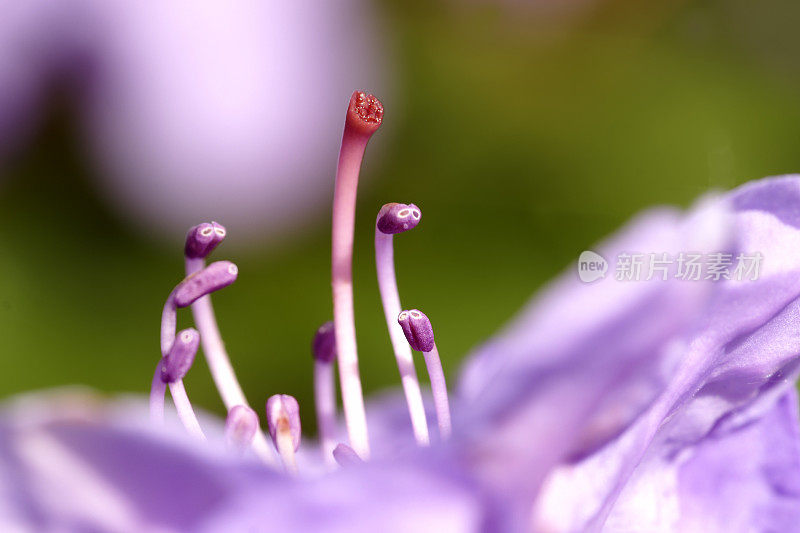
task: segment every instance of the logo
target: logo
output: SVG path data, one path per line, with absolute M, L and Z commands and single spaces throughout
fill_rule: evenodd
M 578 275 L 581 281 L 585 283 L 590 283 L 605 277 L 608 270 L 608 262 L 600 255 L 592 251 L 583 251 L 580 255 L 578 261 Z

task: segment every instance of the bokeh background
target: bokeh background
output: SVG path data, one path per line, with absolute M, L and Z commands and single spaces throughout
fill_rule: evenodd
M 343 115 L 352 88 L 374 89 L 386 106 L 385 125 L 368 148 L 359 195 L 354 274 L 359 351 L 364 388 L 369 393 L 399 384 L 379 301 L 372 246 L 375 213 L 388 201 L 415 202 L 424 215 L 419 228 L 395 240 L 401 298 L 406 306 L 421 308 L 431 317 L 451 385 L 461 359 L 508 320 L 540 286 L 637 211 L 654 204 L 686 205 L 709 189 L 726 189 L 751 179 L 800 170 L 800 5 L 790 0 L 656 0 L 645 2 L 604 0 L 358 1 L 347 2 L 352 15 L 327 18 L 312 2 L 297 3 L 297 29 L 264 28 L 312 43 L 329 23 L 329 41 L 305 51 L 301 62 L 288 53 L 263 55 L 265 74 L 291 63 L 301 74 L 276 75 L 263 92 L 241 91 L 246 61 L 239 71 L 221 73 L 213 97 L 199 103 L 216 113 L 210 147 L 181 130 L 182 115 L 165 113 L 181 103 L 180 90 L 169 91 L 133 129 L 122 114 L 107 113 L 99 131 L 92 110 L 128 105 L 145 91 L 125 82 L 129 95 L 102 86 L 87 54 L 58 54 L 57 68 L 42 66 L 35 99 L 6 100 L 11 113 L 0 113 L 0 228 L 0 326 L 2 358 L 0 396 L 66 384 L 85 384 L 103 391 L 147 392 L 157 358 L 160 310 L 172 286 L 181 279 L 183 230 L 203 220 L 216 219 L 229 227 L 229 237 L 212 257 L 231 259 L 241 267 L 239 281 L 213 298 L 219 323 L 244 390 L 256 407 L 277 391 L 298 396 L 307 427 L 313 424 L 310 342 L 316 327 L 330 318 L 330 200 Z M 62 51 L 51 30 L 63 13 L 46 15 L 47 24 L 0 23 L 0 88 L 17 85 L 24 69 L 1 68 L 12 57 L 29 67 L 32 52 Z M 200 356 L 186 381 L 191 400 L 208 410 L 224 412 Z M 218 147 L 226 156 L 207 165 L 219 138 L 240 139 L 270 156 L 240 166 L 235 144 Z M 214 57 L 215 46 L 184 48 L 187 63 L 224 65 L 241 56 L 230 36 L 228 57 Z M 85 37 L 104 24 L 81 17 L 79 50 L 104 51 L 105 40 Z M 194 187 L 211 189 L 221 208 L 249 200 L 227 221 Z M 248 134 L 250 107 L 271 106 L 284 112 L 258 121 L 259 130 Z M 171 76 L 170 66 L 132 73 L 152 79 Z M 165 166 L 147 165 L 188 146 L 187 154 Z M 161 56 L 157 47 L 139 58 L 146 67 Z M 302 114 L 307 105 L 322 116 L 319 126 Z M 177 11 L 172 17 L 190 28 L 194 19 Z M 169 192 L 174 211 L 156 208 Z M 210 15 L 203 25 L 236 24 Z M 253 42 L 245 41 L 240 54 L 253 55 Z M 124 132 L 108 147 L 109 129 Z M 319 27 L 304 30 L 303 21 L 314 17 Z M 189 326 L 190 312 L 181 313 L 179 325 Z M 303 124 L 287 143 L 285 130 Z M 147 30 L 128 38 L 148 40 Z M 265 12 L 280 3 L 263 2 Z

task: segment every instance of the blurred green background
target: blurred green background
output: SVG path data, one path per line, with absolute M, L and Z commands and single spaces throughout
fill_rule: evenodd
M 422 309 L 431 317 L 451 385 L 462 357 L 497 330 L 542 285 L 592 244 L 644 207 L 664 203 L 685 205 L 710 188 L 729 188 L 750 179 L 800 170 L 800 60 L 796 30 L 800 9 L 796 3 L 771 1 L 595 2 L 568 16 L 532 7 L 514 8 L 512 3 L 438 4 L 394 1 L 379 3 L 395 58 L 396 112 L 386 103 L 393 132 L 377 136 L 367 154 L 359 197 L 354 273 L 359 353 L 366 392 L 399 385 L 375 281 L 372 241 L 375 213 L 385 201 L 416 202 L 423 210 L 423 221 L 416 231 L 396 238 L 397 267 L 403 304 Z M 4 167 L 0 197 L 0 320 L 3 337 L 0 395 L 79 382 L 104 391 L 147 392 L 158 353 L 158 329 L 162 302 L 182 274 L 182 235 L 176 234 L 169 245 L 149 241 L 124 224 L 96 194 L 88 179 L 95 170 L 86 159 L 69 105 L 55 91 L 45 124 L 32 142 Z M 243 388 L 256 407 L 276 392 L 296 394 L 312 427 L 311 338 L 317 326 L 330 318 L 329 213 L 324 212 L 312 229 L 271 247 L 248 249 L 223 244 L 212 257 L 231 259 L 241 267 L 238 282 L 214 297 L 218 320 Z M 200 357 L 186 380 L 191 400 L 206 409 L 224 412 Z M 190 313 L 182 312 L 179 325 L 189 325 Z M 332 191 L 335 160 L 330 165 Z

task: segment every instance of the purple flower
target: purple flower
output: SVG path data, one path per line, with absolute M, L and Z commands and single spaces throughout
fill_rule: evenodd
M 170 390 L 181 422 L 195 439 L 187 439 L 163 412 L 163 382 L 154 376 L 151 409 L 162 416 L 147 420 L 140 403 L 101 402 L 67 395 L 21 399 L 0 414 L 0 522 L 8 529 L 82 530 L 303 531 L 794 531 L 800 523 L 800 429 L 794 385 L 800 371 L 800 177 L 789 176 L 753 182 L 727 194 L 703 199 L 687 213 L 664 208 L 644 213 L 592 253 L 608 263 L 604 276 L 590 283 L 582 282 L 574 267 L 545 289 L 506 329 L 468 357 L 452 398 L 448 394 L 429 319 L 419 311 L 403 311 L 394 274 L 392 241 L 376 227 L 376 263 L 385 313 L 404 393 L 363 404 L 354 334 L 351 283 L 353 214 L 359 167 L 380 107 L 374 97 L 355 92 L 347 116 L 334 203 L 333 287 L 334 324 L 321 327 L 314 345 L 316 410 L 321 429 L 321 447 L 300 438 L 301 417 L 309 411 L 285 394 L 272 395 L 266 407 L 267 427 L 275 444 L 270 446 L 237 382 L 206 294 L 226 284 L 202 284 L 190 303 L 210 371 L 230 412 L 226 426 L 193 410 L 181 379 Z M 405 328 L 411 347 L 424 350 L 432 384 L 432 402 L 423 394 L 401 345 Z M 656 274 L 629 280 L 627 270 L 638 253 L 682 258 Z M 750 277 L 718 276 L 720 260 L 754 255 L 764 260 Z M 161 333 L 162 354 L 169 354 L 175 338 L 175 289 L 167 299 Z M 187 245 L 185 288 L 212 268 Z M 344 408 L 342 421 L 336 417 L 333 353 L 338 363 Z M 698 279 L 686 275 L 688 255 L 700 257 Z M 437 427 L 427 424 L 435 412 Z

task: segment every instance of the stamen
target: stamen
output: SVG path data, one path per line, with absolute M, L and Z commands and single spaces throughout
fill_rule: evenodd
M 205 440 L 205 436 L 201 428 L 188 397 L 182 379 L 169 384 L 170 392 L 179 418 L 184 426 L 190 434 L 201 440 Z
M 161 332 L 160 340 L 162 356 L 166 356 L 170 349 L 174 340 L 177 320 L 177 309 L 189 306 L 198 299 L 210 293 L 232 284 L 238 276 L 238 269 L 235 264 L 228 261 L 218 261 L 205 268 L 186 277 L 173 289 L 165 303 L 162 313 Z
M 200 335 L 194 328 L 189 328 L 179 332 L 169 352 L 162 362 L 161 367 L 161 378 L 164 383 L 172 383 L 181 380 L 188 372 L 192 365 L 199 345 Z
M 393 235 L 416 227 L 421 218 L 421 211 L 414 205 L 391 203 L 383 206 L 378 214 L 375 233 L 375 255 L 379 288 L 387 326 L 396 359 L 416 441 L 423 446 L 429 444 L 429 436 L 423 401 L 411 351 L 404 338 L 403 331 L 395 320 L 402 309 L 396 279 L 393 248 Z
M 254 410 L 247 406 L 243 405 L 235 405 L 229 412 L 226 420 L 225 429 L 225 439 L 228 447 L 238 453 L 243 454 L 251 445 L 255 436 L 259 431 L 259 423 L 258 416 Z
M 363 461 L 353 449 L 345 444 L 341 443 L 333 449 L 332 455 L 339 466 L 344 467 L 354 466 L 359 464 L 363 464 Z
M 163 356 L 157 363 L 153 379 L 151 385 L 151 389 L 149 403 L 151 421 L 160 425 L 164 423 L 164 401 L 166 390 L 166 384 L 162 379 L 162 366 L 164 361 Z
M 287 473 L 297 474 L 297 467 L 295 454 L 299 447 L 301 436 L 301 425 L 299 413 L 299 405 L 296 399 L 289 395 L 278 394 L 270 397 L 266 404 L 266 410 L 268 429 L 277 450 L 283 461 Z
M 321 448 L 324 460 L 330 466 L 336 465 L 333 455 L 333 451 L 336 445 L 336 400 L 335 393 L 334 362 L 336 355 L 335 332 L 333 321 L 328 321 L 317 330 L 312 345 L 312 351 L 314 358 L 314 375 L 315 405 Z
M 350 441 L 361 457 L 369 458 L 369 445 L 365 411 L 358 366 L 353 305 L 352 276 L 352 259 L 357 188 L 360 168 L 364 153 L 370 137 L 379 127 L 383 118 L 383 106 L 374 96 L 356 91 L 351 97 L 346 117 L 335 182 L 332 221 L 332 281 L 334 317 L 340 378 L 345 418 Z
M 194 259 L 207 257 L 210 253 L 224 238 L 226 234 L 226 229 L 221 225 L 215 222 L 210 223 L 203 223 L 193 227 L 188 231 L 185 246 L 185 257 Z
M 223 343 L 209 294 L 193 302 L 191 306 L 195 323 L 201 334 L 202 347 L 213 379 L 225 406 L 229 410 L 238 405 L 250 406 L 238 381 Z M 188 231 L 185 249 L 185 268 L 188 278 L 205 268 L 205 257 L 225 238 L 227 231 L 222 225 L 213 222 L 198 225 Z M 263 461 L 275 465 L 276 461 L 263 433 L 258 430 L 253 443 L 254 451 Z
M 182 380 L 191 367 L 199 344 L 199 333 L 192 328 L 181 331 L 176 337 L 168 353 L 159 363 L 157 369 L 161 370 L 160 378 L 163 383 L 168 384 L 179 418 L 189 433 L 203 441 L 205 438 L 187 395 Z M 163 391 L 161 397 L 161 416 L 163 420 Z M 151 414 L 152 412 L 153 392 L 151 388 Z
M 218 261 L 211 264 L 202 270 L 187 277 L 180 283 L 176 287 L 174 293 L 175 304 L 179 308 L 187 307 L 201 297 L 226 287 L 233 283 L 238 278 L 238 267 L 229 261 Z
M 431 323 L 427 316 L 419 310 L 414 309 L 401 312 L 398 316 L 398 321 L 410 346 L 414 349 L 423 353 L 431 382 L 431 386 L 440 434 L 443 440 L 448 438 L 452 431 L 448 396 L 446 384 L 439 354 L 435 342 Z
M 410 230 L 417 226 L 421 218 L 421 211 L 416 205 L 412 204 L 388 203 L 383 206 L 378 214 L 376 225 L 378 230 L 384 234 L 391 235 L 401 233 Z

